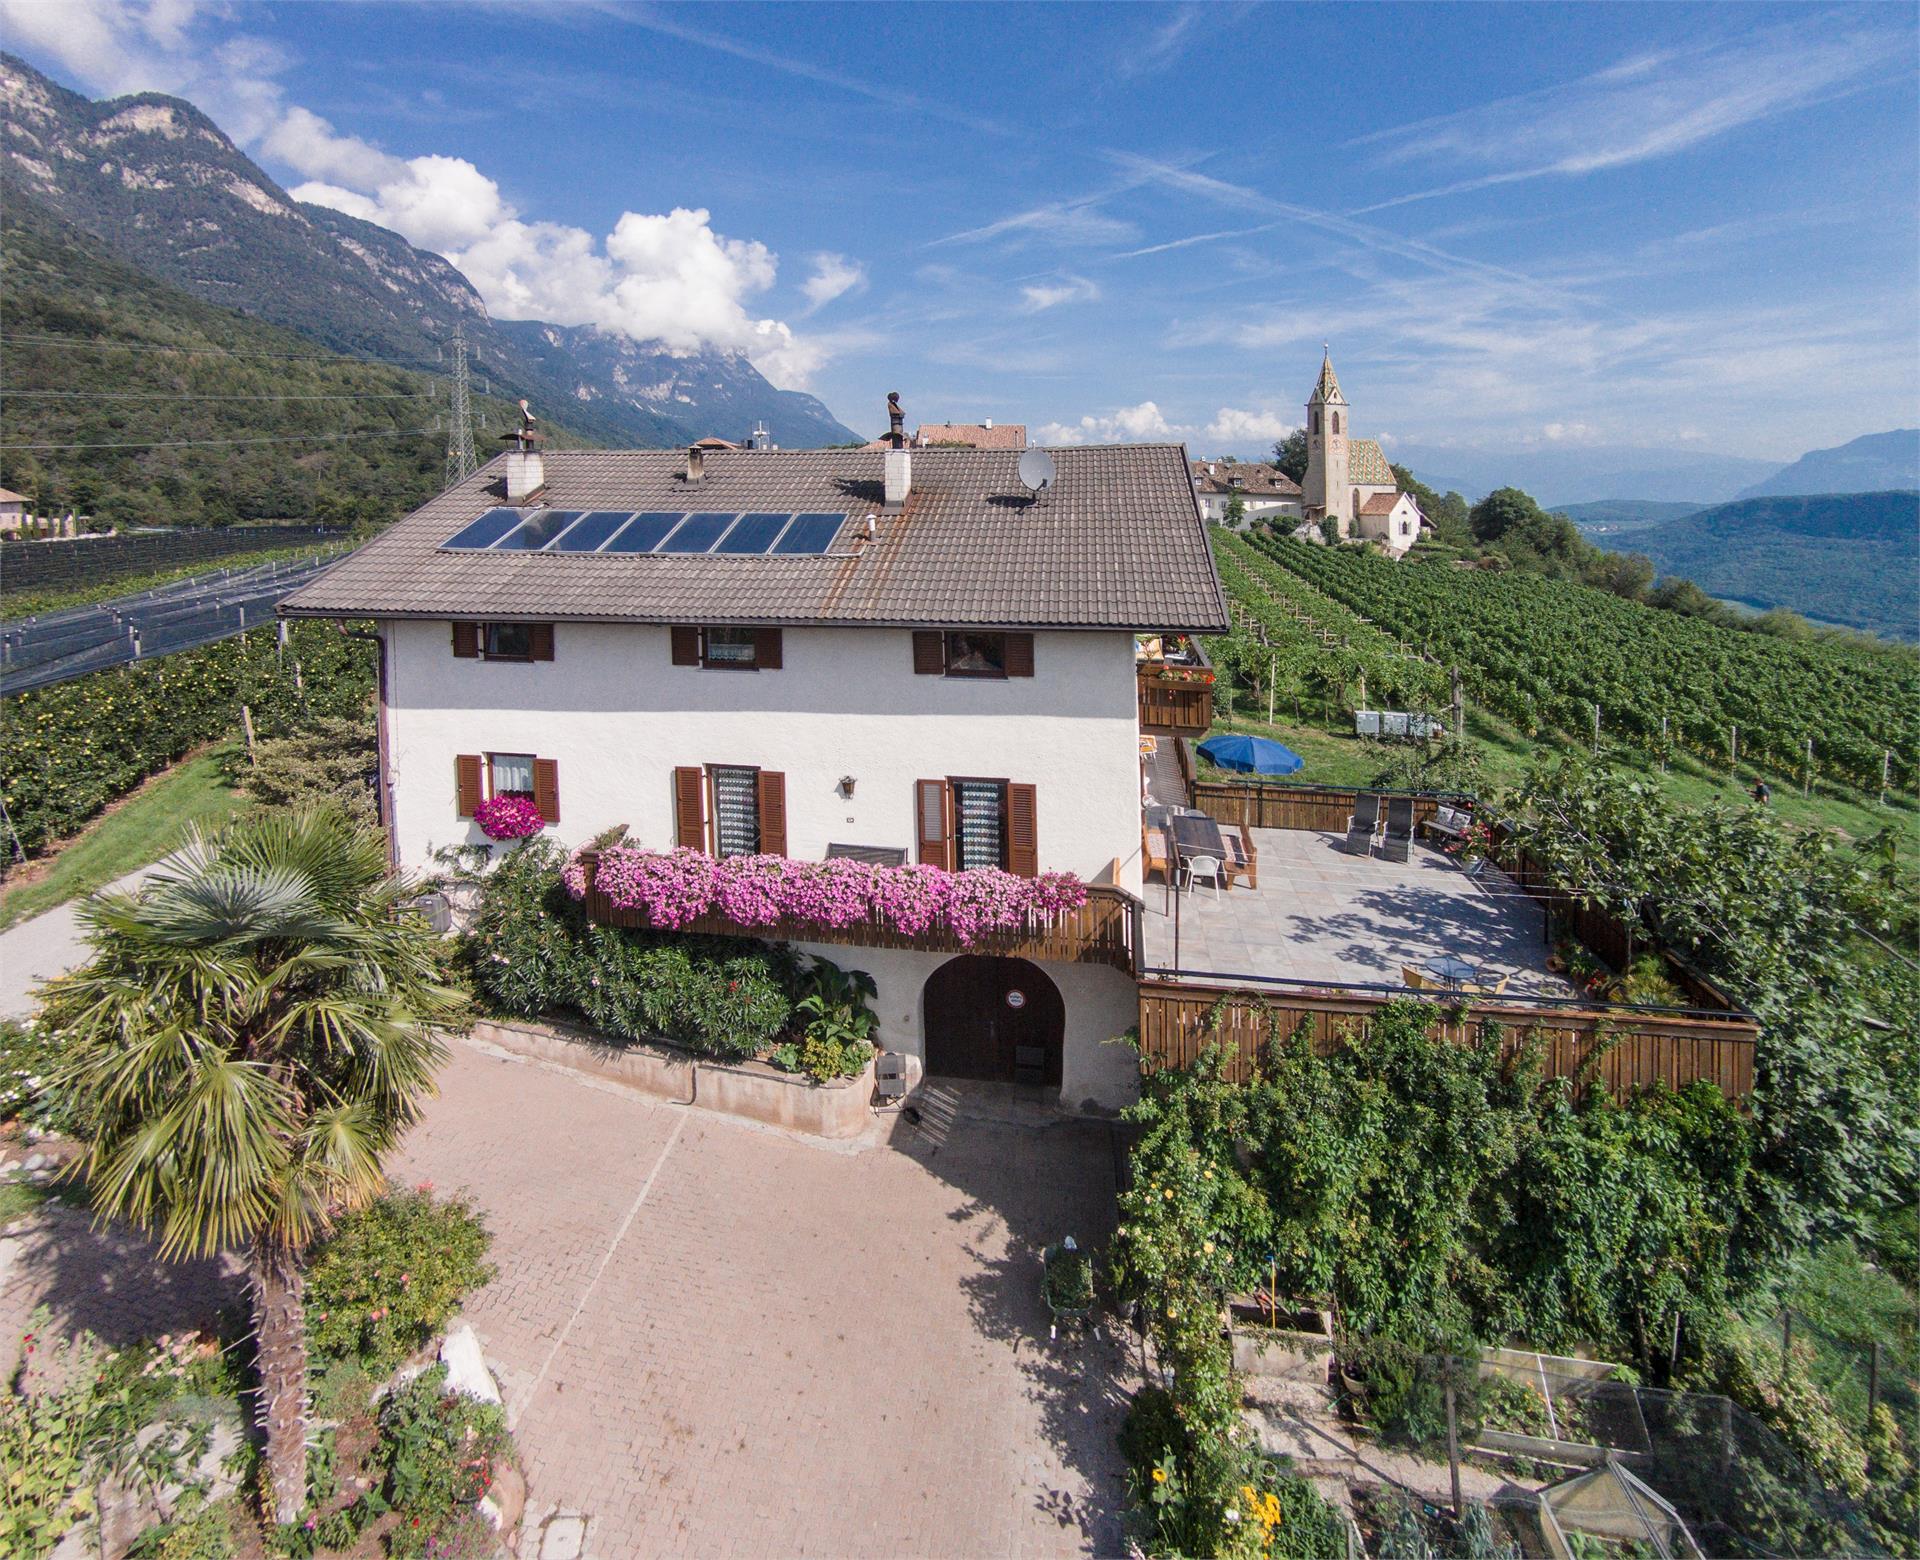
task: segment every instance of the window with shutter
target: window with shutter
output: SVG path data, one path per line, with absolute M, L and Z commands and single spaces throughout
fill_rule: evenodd
M 945 674 L 953 678 L 1003 679 L 1008 675 L 1007 656 L 1007 635 L 1000 633 L 961 632 L 946 634 L 944 650 Z
M 491 753 L 487 755 L 488 767 L 488 793 L 490 797 L 522 797 L 530 800 L 535 798 L 535 755 L 526 754 Z
M 484 626 L 484 652 L 486 660 L 527 662 L 534 659 L 534 625 L 522 623 L 489 623 Z
M 454 656 L 461 658 L 477 658 L 479 654 L 479 624 L 456 622 L 452 624 L 452 643 Z
M 555 628 L 553 624 L 547 623 L 530 624 L 531 642 L 531 658 L 536 661 L 554 661 Z
M 705 824 L 705 781 L 702 769 L 695 767 L 676 767 L 673 773 L 676 844 L 682 848 L 704 851 L 707 847 Z
M 955 840 L 955 866 L 959 871 L 1007 867 L 1006 782 L 994 780 L 956 780 L 951 781 L 953 829 Z
M 758 777 L 759 772 L 752 768 L 736 766 L 711 766 L 709 770 L 713 808 L 715 856 L 722 858 L 760 853 L 761 848 Z
M 916 675 L 943 675 L 945 668 L 945 636 L 938 631 L 914 631 L 912 636 L 913 646 L 914 671 Z
M 1031 678 L 1034 674 L 1034 636 L 1030 633 L 1010 633 L 1005 636 L 1005 675 L 1009 677 L 1020 677 Z
M 671 664 L 677 666 L 696 666 L 700 664 L 700 637 L 698 627 L 675 624 L 670 630 L 671 652 Z

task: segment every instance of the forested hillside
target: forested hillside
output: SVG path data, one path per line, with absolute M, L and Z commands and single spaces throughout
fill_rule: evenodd
M 444 467 L 447 382 L 433 376 L 338 356 L 297 334 L 200 301 L 115 259 L 98 242 L 0 178 L 0 245 L 6 257 L 6 287 L 0 291 L 0 337 L 6 384 L 0 422 L 0 484 L 27 495 L 39 512 L 76 511 L 120 524 L 223 524 L 238 520 L 297 518 L 339 523 L 389 520 L 440 490 Z M 512 425 L 514 409 L 504 401 L 475 399 L 480 459 L 494 452 L 492 435 Z M 552 429 L 561 445 L 582 442 Z
M 1920 492 L 1891 491 L 1751 498 L 1711 508 L 1671 522 L 1633 531 L 1625 542 L 1652 559 L 1662 573 L 1686 576 L 1711 594 L 1765 608 L 1783 606 L 1826 621 L 1908 639 L 1920 638 Z

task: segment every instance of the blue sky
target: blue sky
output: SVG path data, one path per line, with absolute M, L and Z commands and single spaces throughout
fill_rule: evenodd
M 562 319 L 750 351 L 777 383 L 811 389 L 857 430 L 877 430 L 885 391 L 899 388 L 913 420 L 1023 420 L 1056 440 L 1178 436 L 1202 452 L 1259 450 L 1299 418 L 1327 339 L 1362 433 L 1429 447 L 1675 446 L 1773 459 L 1920 419 L 1920 146 L 1913 6 L 1208 6 L 224 4 L 3 0 L 9 47 L 94 96 L 152 87 L 193 97 L 290 189 L 382 220 L 461 263 L 498 315 Z

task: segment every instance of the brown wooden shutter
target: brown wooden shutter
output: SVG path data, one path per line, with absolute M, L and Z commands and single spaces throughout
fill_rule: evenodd
M 783 631 L 777 627 L 755 628 L 755 665 L 761 669 L 783 669 Z
M 677 666 L 699 666 L 700 660 L 699 629 L 693 626 L 674 625 L 671 629 L 671 664 Z
M 952 865 L 951 816 L 948 785 L 944 780 L 920 780 L 915 783 L 915 807 L 919 862 L 951 870 Z
M 914 671 L 916 675 L 944 675 L 945 663 L 944 634 L 938 631 L 913 631 L 913 653 Z
M 706 847 L 705 818 L 705 788 L 703 771 L 697 767 L 676 767 L 673 774 L 676 834 L 676 844 L 681 847 L 704 851 Z
M 557 760 L 536 758 L 534 764 L 534 799 L 536 807 L 544 821 L 550 824 L 560 822 L 557 768 Z
M 480 625 L 469 622 L 453 622 L 452 627 L 453 656 L 463 658 L 478 658 L 480 651 Z
M 550 623 L 536 623 L 530 625 L 531 660 L 536 661 L 554 661 L 555 631 L 554 625 Z
M 1024 633 L 1008 633 L 1005 637 L 1004 661 L 1005 673 L 1008 677 L 1032 677 L 1034 673 L 1034 635 Z
M 1008 870 L 1015 875 L 1026 877 L 1038 876 L 1037 817 L 1037 794 L 1034 785 L 1010 783 L 1007 788 L 1008 837 Z
M 757 776 L 760 847 L 762 854 L 784 856 L 788 854 L 786 797 L 783 773 L 762 771 Z
M 457 816 L 464 818 L 473 817 L 482 798 L 483 760 L 480 755 L 457 755 L 456 760 L 456 780 Z

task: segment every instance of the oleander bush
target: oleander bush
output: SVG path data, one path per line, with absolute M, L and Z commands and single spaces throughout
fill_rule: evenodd
M 445 1369 L 436 1365 L 391 1395 L 381 1409 L 376 1457 L 386 1470 L 383 1492 L 386 1504 L 399 1518 L 386 1536 L 387 1554 L 398 1558 L 436 1554 L 436 1541 L 453 1538 L 468 1523 L 476 1503 L 490 1490 L 499 1469 L 512 1461 L 513 1447 L 502 1408 L 456 1393 L 445 1393 Z
M 444 1327 L 464 1296 L 488 1282 L 495 1272 L 485 1258 L 492 1239 L 472 1205 L 463 1199 L 439 1199 L 422 1190 L 394 1192 L 341 1219 L 307 1266 L 305 1298 L 310 1355 L 317 1366 L 352 1359 L 373 1379 L 386 1376 Z
M 112 802 L 198 746 L 241 731 L 241 706 L 249 707 L 257 736 L 272 738 L 292 733 L 317 717 L 353 718 L 364 714 L 374 687 L 374 646 L 325 623 L 294 624 L 283 651 L 271 626 L 218 642 L 11 696 L 0 703 L 7 739 L 0 747 L 0 795 L 23 848 L 31 854 L 74 831 Z

